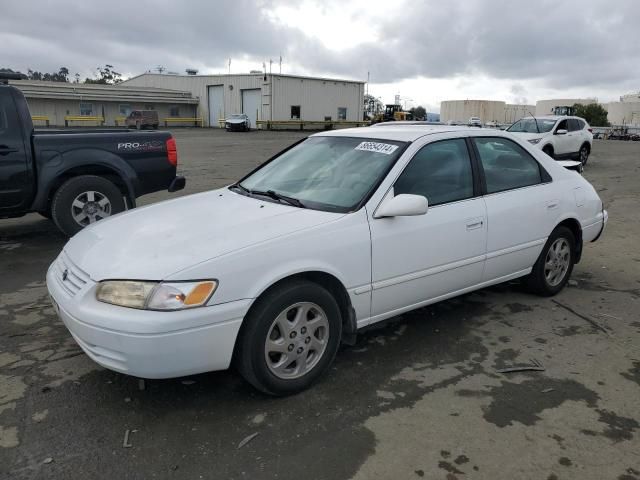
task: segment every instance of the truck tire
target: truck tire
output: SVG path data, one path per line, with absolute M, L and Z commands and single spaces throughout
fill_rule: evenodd
M 116 185 L 104 177 L 92 175 L 84 175 L 69 179 L 58 188 L 53 197 L 51 212 L 52 218 L 59 229 L 68 236 L 72 236 L 86 226 L 97 221 L 125 210 L 125 204 L 122 193 Z

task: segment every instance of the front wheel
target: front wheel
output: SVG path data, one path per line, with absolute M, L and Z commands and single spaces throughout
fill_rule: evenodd
M 51 210 L 52 218 L 60 230 L 68 236 L 72 236 L 86 226 L 100 220 L 125 210 L 125 205 L 122 193 L 117 186 L 105 178 L 92 175 L 84 175 L 69 179 L 54 194 Z
M 247 316 L 240 335 L 233 362 L 243 377 L 257 389 L 272 395 L 286 395 L 296 393 L 307 388 L 323 374 L 333 361 L 338 349 L 341 335 L 342 320 L 339 306 L 333 296 L 321 286 L 305 280 L 297 280 L 274 288 L 258 300 Z
M 528 288 L 535 293 L 544 296 L 552 296 L 561 291 L 569 280 L 575 261 L 575 238 L 571 230 L 564 226 L 559 226 L 551 233 L 529 276 L 525 278 L 525 282 Z

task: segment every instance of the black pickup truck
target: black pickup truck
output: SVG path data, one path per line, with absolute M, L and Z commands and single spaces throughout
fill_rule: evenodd
M 0 218 L 18 217 L 30 212 L 37 212 L 53 220 L 60 230 L 70 236 L 89 224 L 129 208 L 134 208 L 136 197 L 161 190 L 176 191 L 184 188 L 185 178 L 176 176 L 177 154 L 175 140 L 169 132 L 141 132 L 125 130 L 34 130 L 27 103 L 21 91 L 13 86 L 6 84 L 7 74 L 0 81 Z

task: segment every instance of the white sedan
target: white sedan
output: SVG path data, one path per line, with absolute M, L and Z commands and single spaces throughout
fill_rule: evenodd
M 301 391 L 318 378 L 332 363 L 340 342 L 351 343 L 358 329 L 398 314 L 488 286 L 521 277 L 537 294 L 554 295 L 564 287 L 586 244 L 599 238 L 608 216 L 594 188 L 580 174 L 567 170 L 527 142 L 505 132 L 446 126 L 347 129 L 316 134 L 275 156 L 232 186 L 131 210 L 93 224 L 72 238 L 48 270 L 47 285 L 56 310 L 79 345 L 96 362 L 115 371 L 146 378 L 169 378 L 228 368 L 233 363 L 248 381 L 263 392 L 280 395 Z

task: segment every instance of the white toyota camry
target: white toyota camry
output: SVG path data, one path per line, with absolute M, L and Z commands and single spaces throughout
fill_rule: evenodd
M 541 151 L 506 132 L 445 126 L 410 126 L 349 129 L 316 134 L 280 153 L 232 186 L 131 210 L 91 225 L 72 238 L 48 270 L 47 284 L 54 306 L 76 341 L 93 360 L 109 369 L 144 378 L 168 378 L 228 368 L 232 363 L 249 382 L 262 391 L 281 395 L 303 390 L 331 365 L 340 342 L 351 343 L 358 329 L 409 310 L 521 276 L 533 292 L 552 296 L 564 287 L 586 244 L 600 237 L 608 217 L 594 188 L 579 174 L 565 169 Z

